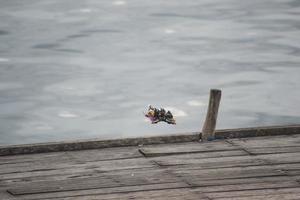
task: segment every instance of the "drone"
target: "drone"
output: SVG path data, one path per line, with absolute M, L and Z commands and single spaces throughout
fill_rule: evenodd
M 145 117 L 149 118 L 152 124 L 155 124 L 159 122 L 166 122 L 166 123 L 175 125 L 176 123 L 176 122 L 171 112 L 169 111 L 166 112 L 166 110 L 162 108 L 159 109 L 155 108 L 150 105 L 149 106 L 147 112 L 145 113 Z

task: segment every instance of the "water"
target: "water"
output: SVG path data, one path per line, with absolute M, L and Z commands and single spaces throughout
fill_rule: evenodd
M 287 124 L 296 124 L 300 122 L 300 113 L 298 105 L 300 99 L 300 0 L 255 0 L 251 1 L 229 0 L 190 0 L 186 1 L 172 0 L 121 0 L 117 1 L 105 0 L 26 0 L 0 0 L 0 144 L 13 144 L 95 138 L 105 139 L 110 138 L 139 137 L 187 132 L 200 130 L 205 116 L 210 87 L 222 89 L 223 93 L 219 114 L 218 128 L 229 128 Z M 169 107 L 177 114 L 177 126 L 162 124 L 152 125 L 146 121 L 142 113 L 148 104 Z

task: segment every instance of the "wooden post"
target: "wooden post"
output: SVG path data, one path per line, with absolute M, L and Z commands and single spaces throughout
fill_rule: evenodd
M 221 98 L 221 90 L 215 89 L 211 89 L 210 91 L 210 95 L 208 108 L 206 117 L 204 125 L 203 125 L 201 138 L 203 141 L 212 140 L 215 138 L 215 130 L 217 119 L 218 114 L 218 110 Z

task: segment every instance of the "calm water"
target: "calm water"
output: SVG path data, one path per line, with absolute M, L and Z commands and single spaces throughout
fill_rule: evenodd
M 254 0 L 250 1 L 232 0 L 121 0 L 117 1 L 105 0 L 0 0 L 0 144 L 11 144 L 41 142 L 88 138 L 113 138 L 145 136 L 196 131 L 200 130 L 205 116 L 209 88 L 221 88 L 223 93 L 218 124 L 218 128 L 228 128 L 300 123 L 300 23 L 300 0 Z M 169 107 L 177 116 L 177 125 L 173 126 L 162 123 L 153 125 L 146 121 L 142 113 L 148 104 Z

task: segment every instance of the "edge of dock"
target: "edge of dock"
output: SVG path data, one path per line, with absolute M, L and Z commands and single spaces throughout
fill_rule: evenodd
M 92 139 L 85 140 L 65 141 L 60 142 L 38 143 L 34 144 L 14 145 L 0 146 L 0 156 L 13 155 L 25 154 L 67 151 L 94 149 L 117 147 L 133 146 L 137 146 L 153 144 L 177 143 L 184 142 L 193 142 L 201 140 L 201 132 L 192 132 L 190 133 L 184 133 L 164 136 L 144 137 L 133 138 L 115 139 L 110 140 Z M 242 138 L 248 137 L 269 136 L 285 135 L 300 134 L 300 125 L 290 125 L 286 126 L 274 126 L 256 127 L 244 128 L 230 129 L 216 130 L 215 137 L 214 139 Z

